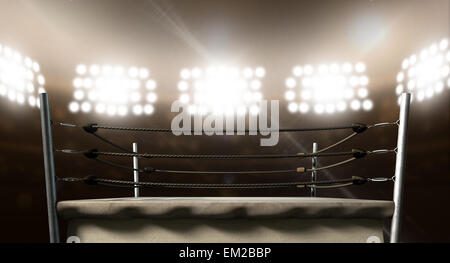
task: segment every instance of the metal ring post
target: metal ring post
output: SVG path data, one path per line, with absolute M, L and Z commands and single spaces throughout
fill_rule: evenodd
M 312 183 L 317 181 L 317 171 L 313 170 L 311 174 Z M 312 157 L 312 169 L 318 168 L 317 167 L 317 157 Z M 315 187 L 311 187 L 311 197 L 316 197 L 316 189 Z M 312 152 L 315 153 L 318 151 L 318 144 L 314 142 Z
M 410 105 L 411 95 L 410 93 L 403 93 L 401 96 L 399 123 L 398 131 L 397 148 L 395 171 L 395 182 L 394 187 L 393 200 L 395 204 L 395 208 L 392 220 L 390 242 L 395 243 L 399 242 L 400 229 L 401 225 L 402 209 L 403 194 L 404 186 L 404 173 L 406 161 L 407 132 L 408 126 L 408 121 Z
M 57 199 L 55 181 L 55 176 L 54 159 L 52 138 L 50 109 L 48 97 L 48 93 L 40 93 L 40 108 L 41 124 L 42 136 L 43 150 L 45 170 L 45 175 L 46 191 L 48 214 L 48 218 L 50 241 L 52 243 L 59 243 L 59 232 L 58 219 L 56 209 Z
M 137 183 L 139 182 L 139 170 L 138 172 L 139 167 L 138 162 L 138 158 L 137 156 L 133 156 L 133 166 L 134 170 L 133 172 L 134 178 L 134 182 Z M 139 187 L 135 186 L 134 189 L 134 197 L 138 198 L 140 194 L 139 191 Z M 134 154 L 135 153 L 138 153 L 137 143 L 133 143 L 132 145 Z

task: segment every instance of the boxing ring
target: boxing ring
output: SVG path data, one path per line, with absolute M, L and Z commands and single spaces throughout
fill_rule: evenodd
M 59 218 L 68 221 L 67 242 L 289 242 L 383 242 L 383 224 L 386 219 L 392 218 L 390 242 L 394 243 L 399 241 L 401 223 L 409 107 L 411 97 L 409 93 L 402 94 L 398 121 L 368 125 L 363 124 L 335 127 L 295 129 L 279 129 L 279 133 L 327 130 L 352 130 L 351 134 L 343 139 L 319 150 L 316 143 L 311 153 L 231 155 L 217 154 L 170 154 L 138 153 L 136 144 L 131 151 L 96 133 L 101 129 L 106 130 L 152 132 L 173 132 L 169 129 L 117 127 L 105 126 L 94 124 L 82 125 L 54 122 L 51 118 L 48 94 L 41 93 L 40 104 L 50 242 L 60 243 Z M 312 167 L 299 167 L 283 170 L 237 171 L 214 171 L 166 170 L 153 167 L 139 167 L 138 160 L 155 158 L 176 159 L 206 159 L 223 160 L 238 159 L 307 158 L 312 160 Z M 278 182 L 274 183 L 224 183 L 220 184 L 192 183 L 171 183 L 139 180 L 139 175 L 152 173 L 197 174 L 273 174 L 289 173 L 310 174 L 311 181 Z M 139 188 L 201 189 L 240 189 L 295 188 L 309 190 L 312 197 L 140 197 Z M 129 181 L 94 176 L 78 177 L 56 177 L 54 165 L 54 153 L 80 155 L 112 167 L 133 171 L 135 180 Z M 391 177 L 368 177 L 352 176 L 348 178 L 329 180 L 317 180 L 316 172 L 339 166 L 372 155 L 390 153 L 396 154 L 395 174 Z M 356 149 L 345 152 L 329 152 L 332 148 L 369 129 L 387 126 L 398 126 L 397 146 L 391 149 L 366 150 Z M 134 197 L 59 201 L 57 197 L 56 182 L 68 183 L 79 182 L 87 184 L 134 189 Z M 52 139 L 52 124 L 72 128 L 79 128 L 116 148 L 120 152 L 106 152 L 93 149 L 83 151 L 72 149 L 54 149 Z M 393 200 L 374 200 L 323 198 L 316 197 L 316 189 L 345 187 L 379 182 L 394 182 Z M 331 158 L 345 156 L 349 158 L 323 167 L 317 167 L 317 157 Z M 133 158 L 133 168 L 101 158 L 102 156 L 120 158 Z

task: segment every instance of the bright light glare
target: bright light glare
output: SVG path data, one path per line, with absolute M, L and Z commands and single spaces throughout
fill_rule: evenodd
M 416 99 L 420 102 L 431 98 L 438 94 L 442 93 L 446 85 L 448 90 L 450 87 L 450 80 L 449 76 L 450 72 L 450 53 L 448 39 L 443 39 L 440 41 L 432 44 L 428 47 L 421 50 L 418 55 L 414 54 L 408 58 L 404 59 L 401 66 L 402 70 L 397 75 L 397 85 L 394 92 L 399 96 L 405 92 L 410 92 L 412 96 L 412 100 Z
M 185 68 L 180 71 L 180 80 L 177 86 L 180 92 L 179 101 L 184 104 L 188 105 L 188 111 L 192 114 L 199 114 L 204 115 L 210 113 L 221 115 L 232 115 L 236 113 L 241 116 L 246 114 L 247 112 L 256 116 L 259 112 L 259 107 L 256 105 L 264 98 L 261 92 L 262 84 L 262 80 L 267 73 L 263 67 L 250 68 L 250 67 L 241 68 L 230 66 L 211 66 L 203 69 L 196 67 L 191 69 Z
M 295 102 L 291 102 L 290 104 L 289 102 L 288 109 L 290 112 L 296 112 L 298 108 L 298 106 Z
M 45 78 L 40 73 L 40 68 L 39 64 L 28 57 L 25 57 L 17 51 L 7 46 L 0 45 L 0 97 L 6 97 L 10 102 L 15 102 L 21 105 L 27 104 L 32 107 L 39 107 L 39 102 L 38 93 L 45 93 Z
M 346 62 L 341 64 L 336 63 L 326 64 L 321 64 L 317 66 L 307 65 L 303 66 L 297 65 L 292 70 L 292 75 L 285 80 L 285 85 L 287 89 L 284 96 L 288 102 L 288 111 L 292 113 L 298 112 L 303 114 L 308 113 L 310 109 L 319 114 L 331 114 L 345 111 L 348 108 L 355 111 L 362 109 L 367 111 L 373 109 L 373 104 L 369 98 L 369 92 L 367 87 L 369 84 L 369 78 L 365 75 L 366 69 L 366 65 L 361 62 L 353 64 Z
M 76 66 L 75 71 L 77 75 L 73 80 L 73 85 L 75 89 L 73 95 L 74 101 L 69 104 L 69 110 L 74 113 L 80 111 L 86 113 L 94 111 L 99 114 L 106 114 L 110 116 L 126 116 L 130 111 L 136 115 L 144 114 L 148 115 L 154 112 L 153 103 L 157 102 L 157 96 L 154 91 L 157 85 L 153 79 L 149 78 L 150 74 L 149 70 L 145 68 L 131 67 L 127 69 L 119 65 L 92 65 L 88 66 L 81 64 Z
M 80 108 L 79 104 L 76 102 L 71 102 L 69 105 L 69 110 L 72 112 L 78 112 Z

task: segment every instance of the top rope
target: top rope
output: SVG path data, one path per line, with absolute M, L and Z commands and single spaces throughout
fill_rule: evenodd
M 398 121 L 394 122 L 389 122 L 379 123 L 371 125 L 356 123 L 346 126 L 323 127 L 305 128 L 283 128 L 275 130 L 276 129 L 259 129 L 251 130 L 247 129 L 243 130 L 214 130 L 208 131 L 189 129 L 188 132 L 224 132 L 222 133 L 231 132 L 242 132 L 246 133 L 257 132 L 301 132 L 316 131 L 339 130 L 352 130 L 357 133 L 361 133 L 370 128 L 375 127 L 389 126 L 398 124 Z M 66 127 L 75 127 L 82 128 L 86 131 L 91 133 L 95 133 L 98 129 L 110 130 L 125 131 L 148 132 L 170 133 L 175 132 L 183 132 L 183 129 L 179 130 L 174 130 L 166 128 L 149 128 L 129 127 L 109 126 L 105 126 L 96 124 L 92 124 L 82 125 L 59 122 L 57 122 L 58 125 Z

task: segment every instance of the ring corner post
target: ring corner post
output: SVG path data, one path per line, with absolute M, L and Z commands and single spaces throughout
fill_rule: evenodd
M 137 183 L 139 183 L 139 169 L 138 158 L 137 156 L 133 156 L 133 173 L 135 186 L 134 189 L 134 197 L 136 198 L 140 197 L 140 191 L 138 185 L 137 187 Z M 132 144 L 133 152 L 137 154 L 138 152 L 138 147 L 137 143 L 134 143 Z
M 315 183 L 317 180 L 317 171 L 314 170 L 317 168 L 317 164 L 318 160 L 317 156 L 313 156 L 315 157 L 312 157 L 312 170 L 313 170 L 311 174 L 311 178 L 313 183 Z M 311 197 L 316 197 L 317 193 L 316 187 L 311 187 Z M 315 141 L 313 144 L 313 153 L 316 153 L 318 150 L 318 145 Z
M 60 243 L 59 230 L 58 219 L 56 209 L 57 200 L 56 189 L 56 181 L 54 163 L 53 143 L 51 127 L 51 118 L 49 102 L 47 93 L 40 93 L 40 109 L 41 125 L 43 149 L 45 172 L 46 194 L 47 199 L 48 217 L 50 243 Z
M 406 157 L 407 140 L 408 130 L 408 121 L 410 108 L 411 94 L 409 93 L 403 93 L 401 97 L 398 133 L 397 144 L 397 148 L 395 170 L 395 179 L 393 196 L 393 200 L 395 204 L 394 213 L 392 219 L 391 230 L 390 243 L 398 243 L 399 241 L 402 214 L 403 214 L 402 208 L 404 188 Z

